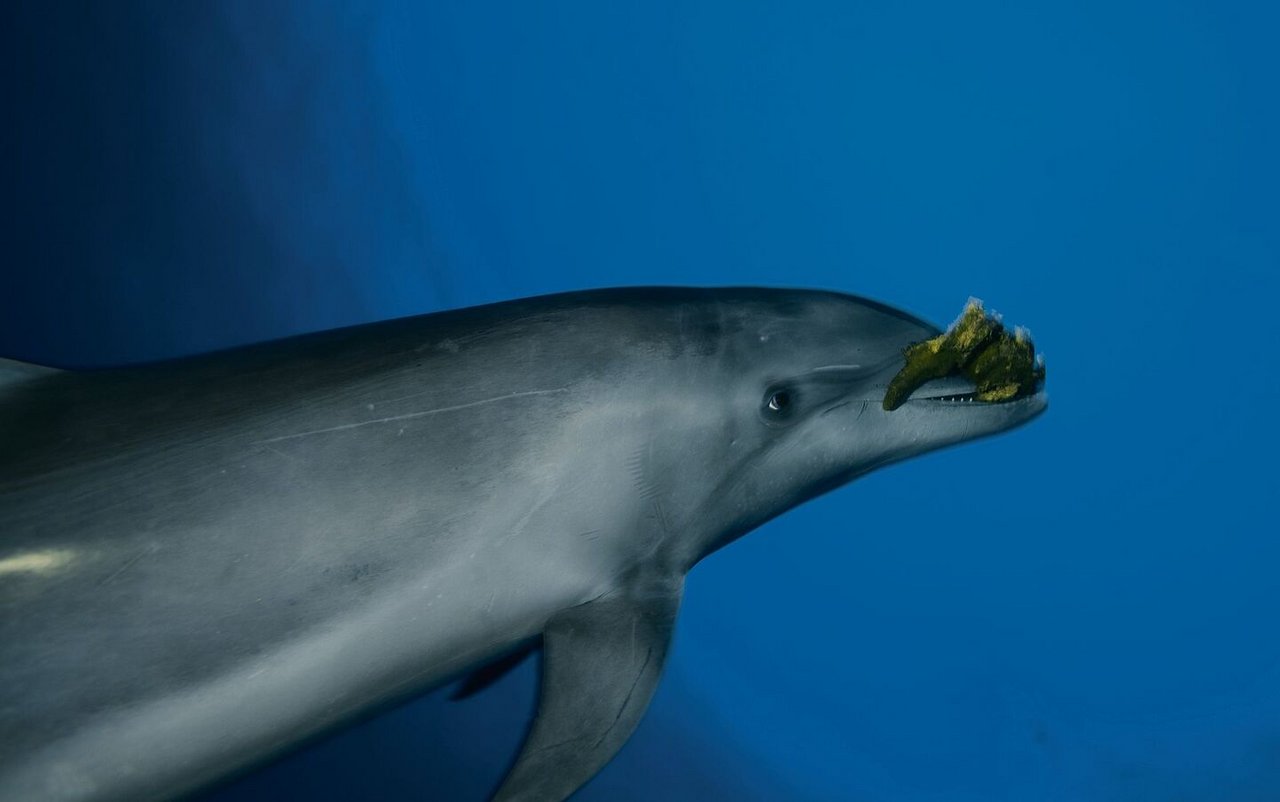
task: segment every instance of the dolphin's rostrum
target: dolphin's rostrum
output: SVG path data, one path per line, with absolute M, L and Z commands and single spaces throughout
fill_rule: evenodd
M 392 321 L 156 364 L 82 373 L 0 364 L 0 800 L 158 800 L 205 786 L 378 706 L 430 688 L 542 641 L 543 675 L 539 715 L 496 800 L 562 800 L 608 762 L 636 727 L 662 671 L 686 573 L 704 556 L 796 505 L 886 463 L 1018 426 L 1046 408 L 1043 391 L 1005 403 L 975 403 L 964 377 L 933 378 L 891 412 L 881 406 L 906 349 L 941 332 L 911 315 L 865 299 L 830 292 L 739 288 L 635 288 L 571 293 Z

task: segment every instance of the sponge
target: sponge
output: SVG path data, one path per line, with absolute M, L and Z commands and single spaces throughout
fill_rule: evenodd
M 963 375 L 976 385 L 976 400 L 995 403 L 1012 401 L 1034 393 L 1045 379 L 1044 360 L 1036 358 L 1033 344 L 1027 331 L 1019 327 L 1011 335 L 1004 327 L 999 317 L 988 313 L 980 300 L 971 298 L 960 316 L 947 332 L 932 339 L 913 344 L 904 351 L 906 364 L 891 381 L 883 401 L 884 410 L 891 411 L 901 406 L 915 390 L 929 381 L 954 375 Z

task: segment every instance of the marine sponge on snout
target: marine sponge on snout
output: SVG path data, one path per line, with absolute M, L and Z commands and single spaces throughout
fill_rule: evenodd
M 901 406 L 914 391 L 929 381 L 955 375 L 963 375 L 976 385 L 976 400 L 994 403 L 1012 401 L 1034 393 L 1045 379 L 1044 361 L 1036 358 L 1033 344 L 1027 331 L 1020 326 L 1010 335 L 999 318 L 985 310 L 980 300 L 971 298 L 957 321 L 943 335 L 913 344 L 905 350 L 905 365 L 890 382 L 883 401 L 883 409 L 891 411 Z

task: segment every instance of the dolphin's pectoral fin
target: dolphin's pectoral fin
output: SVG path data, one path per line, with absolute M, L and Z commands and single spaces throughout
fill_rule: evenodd
M 544 633 L 541 696 L 534 725 L 513 767 L 494 797 L 494 802 L 562 802 L 608 763 L 632 733 L 650 702 L 665 660 L 682 589 L 681 579 L 645 583 L 569 609 L 553 617 Z
M 465 700 L 487 689 L 520 665 L 537 649 L 540 644 L 536 638 L 507 655 L 475 671 L 466 677 L 449 697 L 453 701 Z

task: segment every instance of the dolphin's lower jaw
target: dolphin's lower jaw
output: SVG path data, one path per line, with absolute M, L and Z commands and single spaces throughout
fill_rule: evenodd
M 933 437 L 940 438 L 939 446 L 1004 432 L 1025 424 L 1044 412 L 1048 405 L 1048 397 L 1042 382 L 1033 394 L 1008 401 L 986 401 L 978 399 L 978 388 L 970 381 L 959 375 L 928 382 L 913 392 L 901 407 L 886 414 L 891 418 L 904 412 L 902 423 L 914 428 L 920 426 Z
M 1043 391 L 1010 402 L 981 402 L 963 394 L 935 397 L 912 398 L 892 412 L 878 412 L 890 419 L 890 431 L 895 434 L 908 430 L 914 433 L 912 437 L 897 440 L 897 447 L 884 449 L 885 457 L 857 475 L 862 475 L 872 469 L 944 448 L 1004 433 L 1024 425 L 1044 412 L 1048 405 L 1047 394 Z

